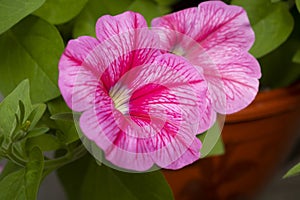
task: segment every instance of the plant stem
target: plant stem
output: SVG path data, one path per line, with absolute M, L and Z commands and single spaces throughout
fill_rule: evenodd
M 43 178 L 53 171 L 61 167 L 78 159 L 84 156 L 87 152 L 86 148 L 81 144 L 81 145 L 76 148 L 72 151 L 68 151 L 64 156 L 54 159 L 50 160 L 46 160 L 44 165 L 44 169 Z
M 18 165 L 22 167 L 25 167 L 27 162 L 27 161 L 13 152 L 13 149 L 11 144 L 6 151 L 4 156 L 11 161 Z

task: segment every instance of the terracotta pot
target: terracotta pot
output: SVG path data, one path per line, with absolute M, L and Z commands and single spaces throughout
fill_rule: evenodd
M 197 200 L 201 199 L 208 200 L 217 200 L 252 199 L 274 174 L 289 152 L 295 137 L 300 135 L 300 84 L 297 84 L 292 87 L 263 92 L 259 93 L 254 102 L 247 108 L 237 113 L 227 116 L 225 125 L 222 134 L 226 152 L 225 155 L 206 158 L 200 160 L 194 164 L 177 171 L 163 171 L 174 193 L 175 199 L 180 200 Z

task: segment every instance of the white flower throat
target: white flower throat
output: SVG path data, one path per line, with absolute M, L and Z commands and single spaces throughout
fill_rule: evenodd
M 114 107 L 123 114 L 128 114 L 129 112 L 129 107 L 130 93 L 129 89 L 125 86 L 123 86 L 117 83 L 116 85 L 111 88 L 109 92 L 109 96 L 110 96 L 114 103 Z
M 173 47 L 172 51 L 171 49 L 171 53 L 172 53 L 179 56 L 184 56 L 186 52 L 185 51 L 181 46 L 175 45 L 177 46 Z

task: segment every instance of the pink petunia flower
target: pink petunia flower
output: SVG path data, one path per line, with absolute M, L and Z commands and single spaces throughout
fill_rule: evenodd
M 201 143 L 195 136 L 203 130 L 209 129 L 209 123 L 201 120 L 208 106 L 205 98 L 207 91 L 207 86 L 201 71 L 182 58 L 172 54 L 161 54 L 164 49 L 160 49 L 159 35 L 148 29 L 145 19 L 139 14 L 132 12 L 126 12 L 116 16 L 104 16 L 99 19 L 96 25 L 96 32 L 97 38 L 86 36 L 80 37 L 69 42 L 59 62 L 59 86 L 63 97 L 70 108 L 77 112 L 82 112 L 79 123 L 81 130 L 85 136 L 103 150 L 106 159 L 115 165 L 122 168 L 140 171 L 148 170 L 154 165 L 164 168 L 177 169 L 193 162 L 199 158 Z
M 161 38 L 163 49 L 168 49 L 168 51 L 186 58 L 190 62 L 196 67 L 203 70 L 205 79 L 208 83 L 209 90 L 207 94 L 207 102 L 213 105 L 207 109 L 213 108 L 212 117 L 210 118 L 215 118 L 214 113 L 229 114 L 239 111 L 249 105 L 255 97 L 258 91 L 259 84 L 258 80 L 261 76 L 260 67 L 257 61 L 248 51 L 253 44 L 254 40 L 254 33 L 251 27 L 246 13 L 241 7 L 228 5 L 220 1 L 210 1 L 201 3 L 196 7 L 187 9 L 161 17 L 155 18 L 152 22 L 153 29 L 157 31 Z

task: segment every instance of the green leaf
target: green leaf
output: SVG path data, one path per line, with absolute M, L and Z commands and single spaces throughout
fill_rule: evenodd
M 37 194 L 38 190 L 41 180 L 43 169 L 43 156 L 41 152 L 38 148 L 34 148 L 30 153 L 30 159 L 25 168 L 22 168 L 9 174 L 3 178 L 0 182 L 0 199 L 6 200 L 15 199 L 30 200 L 34 200 L 37 198 Z
M 286 178 L 294 176 L 300 175 L 300 163 L 297 164 L 288 171 L 284 176 L 284 178 Z
M 69 144 L 79 139 L 79 134 L 78 136 L 77 130 L 74 124 L 74 122 L 66 121 L 62 121 L 56 120 L 55 122 L 57 126 L 57 130 L 58 129 L 63 133 L 59 135 L 62 142 L 66 144 Z M 62 112 L 65 113 L 72 113 L 72 112 L 67 106 L 63 99 L 60 97 L 48 102 L 48 108 L 52 116 Z
M 296 0 L 296 5 L 298 9 L 299 13 L 300 11 L 300 0 Z
M 11 161 L 7 161 L 3 170 L 0 174 L 0 181 L 1 183 L 2 179 L 11 173 L 15 172 L 16 171 L 21 169 L 22 168 L 18 165 L 17 165 Z
M 294 32 L 288 40 L 282 45 L 274 51 L 267 55 L 259 59 L 261 66 L 263 76 L 260 81 L 262 85 L 267 86 L 271 88 L 275 88 L 288 86 L 298 80 L 300 76 L 300 63 L 297 63 L 297 55 L 296 53 L 299 48 L 300 44 L 300 40 L 298 37 L 299 32 Z
M 87 2 L 89 0 L 46 0 L 46 2 L 44 5 L 34 12 L 34 14 L 48 21 L 53 24 L 61 24 L 66 22 L 70 20 L 80 13 L 80 12 L 83 8 Z
M 95 33 L 95 25 L 98 18 L 103 15 L 108 14 L 114 15 L 125 11 L 128 7 L 133 1 L 134 0 L 121 0 L 123 1 L 116 0 L 112 0 L 108 1 L 104 0 L 89 0 L 88 2 L 82 11 L 76 19 L 75 18 L 73 33 L 73 37 L 76 38 L 83 35 L 96 36 Z
M 33 107 L 32 111 L 29 116 L 27 120 L 30 121 L 30 126 L 29 130 L 32 130 L 36 125 L 42 117 L 46 109 L 46 105 L 44 104 L 35 104 L 37 105 L 33 105 Z
M 59 33 L 55 27 L 48 23 L 34 16 L 29 16 L 16 25 L 9 31 L 0 36 L 0 78 L 1 82 L 0 87 L 2 94 L 7 95 L 16 87 L 17 83 L 26 78 L 30 79 L 32 101 L 36 103 L 48 101 L 60 95 L 57 85 L 58 75 L 58 71 L 57 67 L 59 59 L 64 49 L 64 45 Z
M 1 34 L 6 31 L 22 19 L 40 7 L 45 1 L 46 0 L 1 0 L 0 3 L 0 34 Z
M 4 139 L 0 142 L 1 146 L 0 149 L 3 155 L 17 155 L 20 157 L 25 158 L 27 157 L 26 153 L 25 144 L 27 139 L 44 133 L 45 129 L 40 129 L 34 128 L 42 116 L 46 108 L 44 104 L 39 104 L 32 106 L 29 95 L 29 80 L 24 80 L 18 85 L 16 89 L 3 100 L 0 105 L 0 116 L 5 116 L 0 118 L 0 134 Z
M 123 1 L 116 0 L 112 0 L 108 1 L 104 0 L 89 0 L 85 7 L 75 20 L 74 24 L 73 35 L 74 38 L 78 37 L 82 35 L 86 35 L 95 36 L 95 25 L 98 18 L 105 14 L 116 15 L 128 10 L 139 12 L 146 18 L 149 23 L 153 17 L 157 17 L 169 11 L 169 4 L 174 0 L 165 0 L 165 3 L 162 4 L 163 0 L 161 2 L 161 4 L 151 0 L 121 0 Z
M 38 191 L 39 186 L 41 181 L 43 169 L 44 167 L 44 157 L 40 149 L 38 148 L 33 148 L 30 153 L 29 157 L 29 161 L 26 166 L 25 178 L 26 195 L 27 199 L 36 199 L 36 198 Z
M 61 141 L 56 137 L 50 134 L 44 134 L 34 137 L 27 138 L 26 149 L 31 149 L 35 147 L 35 146 L 39 147 L 42 151 L 51 151 L 59 149 L 63 147 L 63 145 Z
M 179 0 L 155 0 L 156 3 L 160 5 L 167 6 L 173 5 L 177 2 L 179 2 Z
M 219 155 L 224 153 L 224 149 L 221 136 L 221 130 L 220 126 L 218 122 L 216 122 L 207 132 L 199 135 L 197 137 L 201 140 L 202 144 L 202 149 L 200 150 L 201 154 L 201 158 L 214 155 Z
M 221 136 L 220 136 L 217 141 L 215 145 L 212 149 L 206 156 L 207 157 L 212 156 L 223 155 L 225 153 L 225 149 L 223 141 Z
M 276 3 L 281 1 L 283 0 L 271 0 L 272 3 Z
M 137 0 L 133 2 L 128 9 L 137 12 L 142 13 L 142 14 L 145 18 L 150 25 L 151 20 L 156 17 L 160 16 L 163 14 L 158 6 L 155 2 L 147 0 Z
M 58 174 L 63 184 L 70 199 L 75 200 L 83 200 L 87 199 L 92 200 L 98 200 L 101 196 L 101 199 L 110 200 L 118 199 L 119 200 L 137 200 L 141 199 L 146 200 L 168 200 L 173 199 L 172 193 L 166 181 L 160 171 L 145 173 L 127 173 L 114 170 L 104 165 L 99 166 L 90 156 L 87 156 L 58 170 Z
M 273 3 L 269 0 L 232 0 L 231 4 L 242 6 L 246 10 L 255 33 L 256 37 L 255 43 L 250 51 L 254 56 L 258 58 L 263 56 L 277 48 L 281 44 L 285 41 L 293 30 L 294 22 L 293 18 L 289 11 L 289 8 L 287 2 L 283 2 Z
M 11 199 L 20 199 L 26 200 L 25 193 L 25 185 L 24 181 L 25 169 L 23 168 L 19 170 L 9 174 L 2 179 L 0 183 L 0 199 L 10 200 Z
M 6 97 L 0 104 L 0 135 L 4 135 L 5 137 L 10 138 L 17 124 L 16 123 L 16 119 L 15 114 L 20 112 L 19 111 L 20 107 L 19 106 L 19 102 L 22 101 L 24 106 L 25 111 L 24 115 L 26 119 L 29 115 L 32 109 L 32 107 L 29 94 L 29 82 L 28 80 L 24 80 L 15 88 L 13 92 Z
M 295 54 L 293 57 L 292 61 L 296 63 L 299 63 L 300 65 L 300 48 Z
M 23 123 L 24 122 L 25 112 L 25 107 L 24 103 L 20 100 L 19 99 L 19 104 L 20 116 L 19 114 L 20 123 Z
M 64 187 L 65 191 L 68 196 L 68 199 L 75 200 L 80 200 L 80 191 L 82 186 L 82 182 L 84 179 L 86 175 L 89 164 L 91 160 L 90 156 L 85 156 L 80 159 L 62 167 L 63 168 L 59 168 L 56 172 L 60 180 L 60 181 Z
M 107 12 L 112 15 L 120 14 L 120 13 L 125 11 L 132 2 L 134 2 L 134 0 L 125 0 L 121 1 L 117 0 L 109 0 L 111 1 L 104 0 L 99 0 L 97 1 L 101 1 L 103 6 L 105 7 L 106 11 Z
M 29 131 L 26 137 L 26 138 L 30 138 L 39 136 L 43 134 L 44 134 L 50 130 L 48 127 L 39 127 L 41 128 L 36 128 Z
M 54 120 L 63 121 L 69 121 L 74 122 L 74 114 L 70 112 L 65 112 L 61 113 L 58 113 L 51 116 L 50 118 Z

